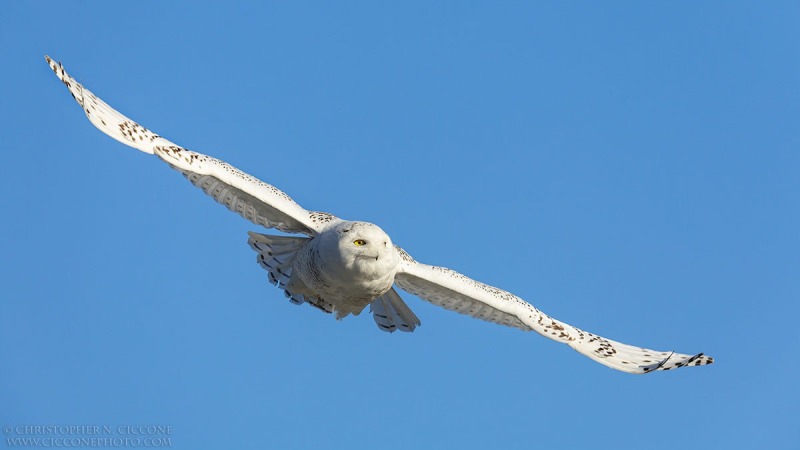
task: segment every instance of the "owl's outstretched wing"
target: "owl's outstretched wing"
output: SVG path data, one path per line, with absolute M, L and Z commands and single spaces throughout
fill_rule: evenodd
M 190 182 L 204 191 L 218 202 L 256 224 L 290 233 L 301 233 L 311 236 L 317 234 L 327 223 L 337 219 L 328 213 L 308 211 L 297 204 L 286 194 L 278 189 L 215 158 L 185 149 L 150 131 L 118 112 L 85 88 L 67 73 L 61 64 L 46 56 L 46 60 L 59 79 L 65 84 L 88 118 L 102 132 L 127 145 L 149 154 L 154 154 L 186 177 Z
M 450 269 L 418 263 L 399 247 L 395 247 L 401 258 L 400 267 L 394 282 L 404 290 L 438 306 L 480 319 L 528 331 L 532 330 L 546 337 L 568 345 L 580 353 L 608 367 L 630 373 L 641 374 L 659 370 L 667 370 L 687 366 L 699 366 L 713 363 L 713 358 L 700 354 L 693 355 L 651 350 L 624 344 L 589 333 L 550 317 L 528 303 L 508 292 L 483 284 Z

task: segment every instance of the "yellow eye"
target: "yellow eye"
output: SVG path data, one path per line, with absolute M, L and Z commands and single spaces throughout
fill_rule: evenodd
M 366 241 L 362 239 L 358 239 L 353 242 L 354 245 L 359 246 L 363 246 L 367 244 L 367 242 Z

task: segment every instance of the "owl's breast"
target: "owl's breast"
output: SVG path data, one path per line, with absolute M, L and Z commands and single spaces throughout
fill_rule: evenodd
M 312 240 L 297 256 L 293 263 L 293 271 L 314 294 L 337 306 L 337 310 L 345 310 L 349 313 L 358 314 L 363 308 L 392 287 L 398 264 L 397 259 L 385 254 L 375 255 L 355 255 L 338 251 L 330 246 L 320 245 Z

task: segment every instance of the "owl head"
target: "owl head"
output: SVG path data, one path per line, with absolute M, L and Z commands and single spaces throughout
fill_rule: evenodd
M 359 222 L 341 221 L 318 236 L 319 241 L 318 246 L 325 259 L 324 270 L 339 277 L 348 278 L 353 277 L 364 279 L 384 277 L 388 273 L 394 273 L 399 262 L 399 258 L 390 238 L 379 226 L 365 222 Z

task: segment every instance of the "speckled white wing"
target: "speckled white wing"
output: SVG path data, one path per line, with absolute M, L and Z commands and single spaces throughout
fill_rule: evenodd
M 625 372 L 639 374 L 688 366 L 711 364 L 713 359 L 702 354 L 691 355 L 651 350 L 624 344 L 589 333 L 557 320 L 545 314 L 530 304 L 508 292 L 476 281 L 450 269 L 418 263 L 399 247 L 397 248 L 402 260 L 394 282 L 404 290 L 441 307 L 477 318 L 528 331 L 532 330 L 553 340 L 567 344 L 575 350 L 604 365 Z
M 184 175 L 190 182 L 204 191 L 218 202 L 252 222 L 267 228 L 275 228 L 285 232 L 315 235 L 329 222 L 338 219 L 327 213 L 307 211 L 296 203 L 286 194 L 278 189 L 215 158 L 185 149 L 150 131 L 118 112 L 85 88 L 66 72 L 61 64 L 46 56 L 47 61 L 51 68 L 67 87 L 90 121 L 104 133 L 127 145 L 149 154 L 154 154 Z

